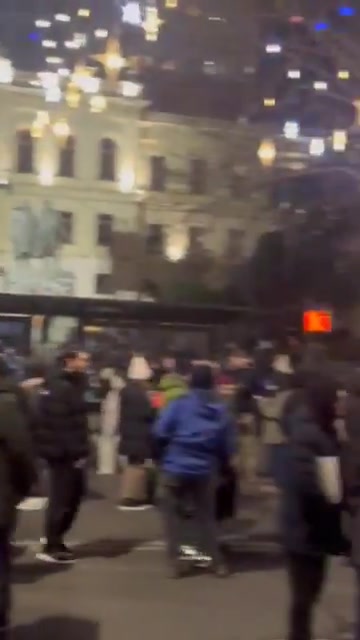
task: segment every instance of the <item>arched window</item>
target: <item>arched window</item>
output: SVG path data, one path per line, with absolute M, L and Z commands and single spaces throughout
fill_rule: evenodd
M 16 135 L 17 151 L 17 172 L 24 174 L 29 174 L 33 173 L 33 160 L 34 158 L 33 141 L 30 130 L 26 129 L 22 130 L 19 130 Z
M 75 173 L 75 160 L 76 144 L 76 140 L 74 136 L 68 136 L 64 144 L 60 149 L 59 162 L 59 177 L 69 178 L 73 178 Z
M 105 138 L 100 141 L 100 169 L 99 176 L 100 180 L 111 181 L 115 181 L 116 167 L 116 155 L 117 149 L 116 144 L 111 138 Z

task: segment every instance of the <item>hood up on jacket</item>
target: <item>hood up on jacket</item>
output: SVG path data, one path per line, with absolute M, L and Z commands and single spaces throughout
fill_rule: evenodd
M 152 375 L 152 371 L 149 365 L 146 360 L 143 356 L 133 356 L 130 362 L 127 374 L 128 380 L 135 381 L 144 382 L 150 380 Z

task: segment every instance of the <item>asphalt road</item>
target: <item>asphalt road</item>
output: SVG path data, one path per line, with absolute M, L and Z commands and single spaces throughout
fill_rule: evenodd
M 286 579 L 280 550 L 274 540 L 274 519 L 271 506 L 265 503 L 257 507 L 258 522 L 250 522 L 247 514 L 236 527 L 227 533 L 234 549 L 234 575 L 224 580 L 201 574 L 178 581 L 167 578 L 159 517 L 155 510 L 134 514 L 121 513 L 115 509 L 116 485 L 113 480 L 98 480 L 94 481 L 90 499 L 85 504 L 69 541 L 75 545 L 80 560 L 72 567 L 55 567 L 39 564 L 34 557 L 41 532 L 42 513 L 22 513 L 17 532 L 18 547 L 14 571 L 14 627 L 11 640 L 114 640 L 120 637 L 124 640 L 238 640 L 281 640 L 285 637 L 286 601 Z M 352 619 L 352 571 L 342 562 L 335 562 L 331 570 L 327 592 L 319 609 L 317 624 L 317 638 L 326 640 L 338 637 L 336 632 Z

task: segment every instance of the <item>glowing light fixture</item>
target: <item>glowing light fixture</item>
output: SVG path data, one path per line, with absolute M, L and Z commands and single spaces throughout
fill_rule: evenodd
M 336 152 L 344 152 L 346 149 L 348 138 L 347 132 L 343 130 L 335 130 L 333 133 L 332 142 L 333 146 L 333 150 Z
M 283 131 L 285 137 L 290 140 L 294 140 L 298 138 L 299 136 L 300 130 L 299 123 L 295 121 L 287 121 L 284 126 Z
M 56 49 L 57 47 L 57 42 L 53 40 L 50 40 L 46 39 L 42 41 L 42 46 L 45 48 L 52 49 Z
M 51 23 L 49 20 L 45 20 L 39 19 L 35 21 L 35 26 L 38 28 L 45 28 L 43 29 L 49 28 L 51 27 Z
M 75 84 L 79 89 L 86 93 L 93 93 L 94 85 L 94 81 L 97 82 L 97 89 L 99 85 L 99 81 L 95 78 L 92 77 L 95 72 L 95 70 L 90 67 L 85 66 L 80 64 L 76 66 L 73 73 L 71 78 L 71 82 Z
M 10 84 L 14 81 L 15 71 L 12 64 L 11 60 L 4 57 L 0 57 L 0 84 Z
M 124 97 L 131 98 L 138 98 L 142 91 L 142 84 L 131 81 L 123 81 L 122 84 L 122 94 Z
M 159 30 L 161 25 L 163 21 L 159 19 L 158 11 L 157 7 L 149 6 L 146 8 L 144 25 L 145 37 L 147 41 L 152 41 L 154 42 L 158 40 Z
M 77 14 L 79 17 L 88 18 L 90 17 L 91 13 L 90 9 L 86 8 L 80 8 Z
M 74 109 L 78 108 L 79 105 L 81 100 L 81 93 L 79 87 L 73 82 L 69 82 L 69 83 L 66 88 L 65 96 L 65 100 L 67 104 L 70 108 Z
M 320 21 L 314 24 L 314 30 L 318 32 L 323 32 L 328 30 L 329 29 L 329 25 L 327 22 L 323 21 Z
M 57 73 L 58 73 L 59 76 L 64 78 L 69 77 L 71 73 L 69 69 L 67 68 L 60 68 Z
M 328 88 L 328 83 L 324 81 L 315 81 L 313 84 L 314 89 L 317 91 L 326 91 Z
M 43 186 L 52 186 L 54 182 L 54 174 L 52 170 L 46 167 L 45 167 L 40 171 L 39 176 L 39 183 Z
M 60 87 L 53 86 L 55 87 L 50 88 L 45 91 L 45 101 L 48 103 L 58 103 L 60 102 L 62 97 L 62 93 Z
M 108 37 L 108 30 L 104 29 L 96 29 L 94 33 L 95 37 L 99 39 L 104 39 Z
M 189 233 L 187 227 L 182 224 L 178 224 L 171 227 L 167 230 L 165 245 L 164 249 L 166 258 L 171 262 L 179 262 L 185 258 L 189 249 Z
M 274 142 L 270 139 L 264 139 L 260 145 L 257 154 L 259 159 L 261 163 L 264 167 L 270 167 L 273 165 L 276 158 L 276 148 Z
M 338 79 L 344 80 L 348 80 L 350 77 L 350 72 L 347 70 L 339 70 L 337 74 Z
M 324 139 L 320 138 L 314 138 L 310 141 L 309 150 L 309 154 L 313 156 L 319 157 L 325 154 L 325 143 Z
M 121 192 L 125 193 L 129 193 L 133 191 L 135 183 L 135 178 L 134 171 L 130 169 L 122 171 L 120 178 L 119 184 Z
M 92 56 L 92 58 L 100 63 L 104 68 L 108 80 L 116 84 L 122 69 L 126 64 L 126 60 L 123 56 L 119 40 L 111 36 L 107 41 L 105 51 L 101 54 Z
M 71 20 L 71 19 L 70 15 L 63 13 L 59 13 L 55 15 L 55 20 L 61 22 L 70 22 Z
M 92 113 L 102 113 L 107 107 L 107 101 L 105 97 L 105 96 L 97 94 L 98 95 L 93 95 L 90 99 L 89 103 L 90 105 L 90 109 Z
M 339 16 L 344 17 L 351 17 L 355 16 L 356 12 L 356 11 L 353 7 L 347 6 L 341 6 L 343 7 L 339 7 L 338 12 Z
M 62 143 L 66 143 L 67 140 L 70 135 L 71 132 L 70 127 L 66 119 L 62 118 L 62 119 L 57 120 L 54 124 L 52 128 L 54 134 L 58 140 Z
M 46 63 L 50 65 L 58 65 L 63 63 L 64 62 L 63 58 L 56 56 L 49 56 L 47 57 L 46 58 Z
M 281 53 L 282 49 L 282 48 L 281 44 L 277 43 L 270 43 L 266 45 L 266 52 L 270 54 L 277 54 Z
M 122 7 L 122 21 L 133 26 L 142 26 L 142 19 L 141 10 L 139 2 L 134 1 L 130 1 Z
M 52 72 L 41 72 L 37 74 L 39 78 L 42 86 L 45 90 L 47 90 L 55 88 L 59 86 L 59 80 L 56 73 Z
M 265 107 L 274 107 L 276 104 L 276 99 L 274 98 L 264 98 L 263 103 Z
M 64 46 L 68 49 L 75 49 L 73 50 L 79 49 L 81 45 L 77 42 L 73 40 L 69 40 L 71 41 L 65 41 Z
M 298 69 L 289 69 L 287 73 L 287 77 L 290 79 L 300 79 L 301 77 L 301 71 Z
M 165 7 L 170 9 L 177 8 L 178 6 L 178 0 L 165 0 Z

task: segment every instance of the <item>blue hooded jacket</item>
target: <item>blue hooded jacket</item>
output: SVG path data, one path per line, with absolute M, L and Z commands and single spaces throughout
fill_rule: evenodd
M 171 403 L 160 415 L 154 426 L 153 434 L 158 447 L 162 452 L 160 465 L 166 473 L 177 475 L 187 475 L 204 476 L 212 474 L 217 468 L 228 463 L 231 457 L 235 452 L 235 428 L 226 410 L 225 406 L 216 399 L 211 391 L 194 390 Z

